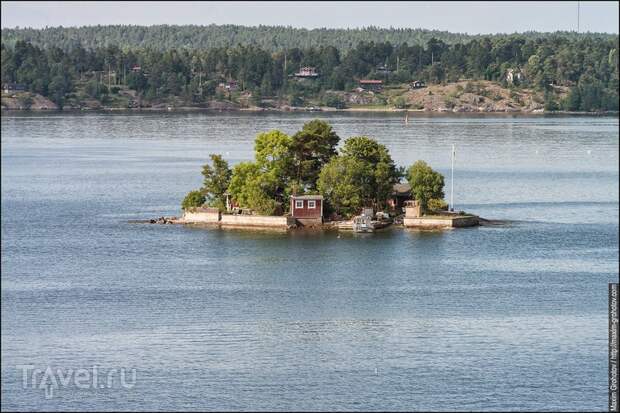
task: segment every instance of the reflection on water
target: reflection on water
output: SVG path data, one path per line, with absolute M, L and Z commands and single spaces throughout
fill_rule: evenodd
M 446 174 L 449 168 L 451 144 L 457 144 L 456 205 L 489 218 L 512 220 L 509 225 L 439 232 L 422 232 L 394 229 L 375 234 L 285 233 L 209 230 L 172 226 L 129 224 L 127 220 L 177 214 L 184 193 L 201 185 L 200 166 L 213 151 L 235 162 L 252 157 L 253 136 L 274 127 L 291 134 L 315 115 L 167 114 L 7 115 L 2 117 L 2 396 L 4 409 L 83 409 L 135 409 L 458 410 L 601 410 L 606 407 L 607 283 L 618 278 L 618 118 L 411 115 L 407 126 L 400 116 L 323 114 L 343 138 L 366 133 L 387 145 L 401 166 L 423 158 Z M 134 389 L 58 389 L 53 399 L 45 399 L 43 389 L 22 389 L 21 364 L 63 367 L 137 368 L 138 380 Z

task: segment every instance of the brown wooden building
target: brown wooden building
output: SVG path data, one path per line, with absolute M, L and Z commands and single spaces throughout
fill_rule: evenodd
M 296 196 L 294 195 L 290 197 L 290 210 L 291 216 L 295 218 L 301 225 L 312 225 L 321 224 L 323 221 L 323 196 L 319 195 L 306 195 Z
M 411 199 L 411 186 L 407 183 L 398 183 L 393 186 L 393 191 L 390 198 L 387 201 L 389 207 L 393 210 L 400 213 L 405 205 L 405 202 Z

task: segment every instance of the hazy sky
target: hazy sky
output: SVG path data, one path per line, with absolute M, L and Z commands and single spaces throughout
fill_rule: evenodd
M 142 25 L 165 24 L 193 24 L 286 25 L 309 28 L 324 27 L 356 27 L 367 26 L 420 28 L 472 33 L 508 33 L 532 30 L 540 31 L 577 30 L 577 1 L 553 2 L 302 2 L 75 2 L 23 2 L 1 1 L 2 27 L 16 27 L 75 26 L 105 24 L 127 24 Z M 618 33 L 618 2 L 582 2 L 580 4 L 580 31 L 590 31 Z

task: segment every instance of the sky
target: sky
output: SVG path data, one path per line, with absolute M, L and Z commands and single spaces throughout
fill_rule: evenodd
M 577 30 L 578 1 L 543 2 L 481 2 L 477 1 L 467 2 L 104 2 L 92 2 L 66 1 L 54 2 L 1 1 L 1 20 L 3 28 L 24 27 L 42 28 L 48 26 L 77 26 L 115 24 L 149 25 L 160 24 L 193 24 L 197 25 L 220 24 L 235 24 L 248 26 L 265 25 L 280 25 L 310 28 L 326 27 L 333 28 L 349 28 L 369 26 L 432 29 L 473 34 L 506 33 L 533 31 Z M 580 15 L 580 31 L 619 33 L 618 2 L 590 2 L 580 1 L 579 5 Z

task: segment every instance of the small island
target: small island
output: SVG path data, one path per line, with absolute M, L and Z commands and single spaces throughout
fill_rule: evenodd
M 475 226 L 479 224 L 478 216 L 452 211 L 444 200 L 444 177 L 421 159 L 405 169 L 396 165 L 386 147 L 368 136 L 357 136 L 346 139 L 343 146 L 337 151 L 340 138 L 326 121 L 315 119 L 304 124 L 301 130 L 290 137 L 277 129 L 261 133 L 255 139 L 255 159 L 251 162 L 242 162 L 231 168 L 220 154 L 210 154 L 211 162 L 202 166 L 203 186 L 188 193 L 182 202 L 183 215 L 179 218 L 163 218 L 152 222 L 218 226 L 235 228 L 308 229 L 334 229 L 361 232 L 373 232 L 395 224 L 410 228 L 429 229 Z

